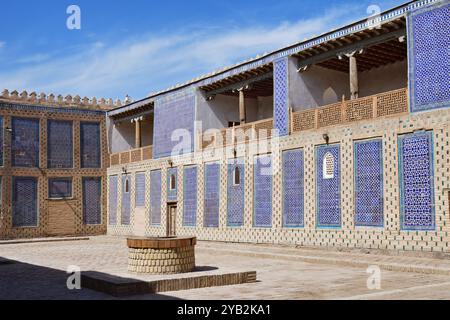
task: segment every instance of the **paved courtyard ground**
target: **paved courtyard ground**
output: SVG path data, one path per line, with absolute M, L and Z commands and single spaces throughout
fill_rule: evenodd
M 200 242 L 197 249 L 197 265 L 211 272 L 250 271 L 254 270 L 258 271 L 258 282 L 242 285 L 201 289 L 131 297 L 128 299 L 252 299 L 256 300 L 279 299 L 450 299 L 450 260 L 387 255 L 329 251 L 270 246 Z M 122 276 L 135 277 L 126 273 L 127 257 L 126 239 L 103 236 L 84 241 L 55 242 L 24 244 L 0 244 L 0 299 L 114 299 L 113 297 L 87 289 L 71 291 L 66 288 L 67 275 L 66 271 L 69 265 L 79 266 L 82 271 L 94 271 Z M 369 265 L 381 265 L 381 290 L 371 290 L 367 289 L 367 269 Z M 416 272 L 403 272 L 409 269 Z M 7 260 L 15 262 L 10 265 Z

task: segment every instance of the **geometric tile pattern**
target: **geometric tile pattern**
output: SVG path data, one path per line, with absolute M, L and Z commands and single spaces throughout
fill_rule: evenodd
M 130 225 L 131 221 L 131 176 L 129 175 L 122 175 L 122 191 L 121 222 L 122 225 Z
M 277 129 L 279 136 L 284 136 L 289 134 L 289 100 L 288 71 L 288 59 L 287 57 L 280 60 L 274 62 L 274 123 L 274 129 Z
M 383 181 L 383 162 L 382 139 L 374 139 L 365 141 L 355 142 L 354 148 L 355 168 L 355 225 L 361 227 L 384 227 L 384 222 L 383 214 L 384 208 Z
M 295 150 L 290 150 L 284 151 L 282 155 L 283 167 L 283 227 L 292 228 L 304 226 L 304 157 L 302 148 Z
M 145 207 L 145 196 L 146 192 L 145 179 L 145 173 L 140 172 L 142 173 L 137 173 L 135 177 L 135 206 L 138 207 Z
M 118 197 L 118 177 L 119 176 L 115 175 L 109 177 L 109 211 L 108 209 L 109 215 L 109 225 L 116 225 L 117 223 L 117 219 Z
M 83 197 L 83 220 L 84 224 L 89 225 L 98 225 L 102 223 L 102 189 L 102 178 L 96 177 L 85 177 L 82 179 Z
M 47 168 L 73 168 L 73 121 L 65 121 L 47 120 L 47 154 Z
M 204 227 L 219 227 L 219 214 L 220 192 L 220 163 L 211 163 L 209 164 L 205 164 L 205 174 L 204 181 L 205 185 L 204 200 Z
M 340 186 L 341 182 L 340 173 L 340 145 L 324 145 L 316 147 L 316 192 L 317 202 L 316 206 L 317 214 L 317 227 L 322 228 L 336 228 L 341 227 L 341 192 Z M 333 169 L 331 176 L 327 176 L 324 166 L 328 164 L 331 165 Z M 323 159 L 332 161 L 332 163 L 328 163 Z
M 410 13 L 408 17 L 408 31 L 409 51 L 408 55 L 410 63 L 410 74 L 409 78 L 410 82 L 411 108 L 412 112 L 428 110 L 450 106 L 450 52 L 449 48 L 450 26 L 450 4 L 444 2 L 435 6 L 430 6 Z
M 167 181 L 167 197 L 168 201 L 176 201 L 177 199 L 177 187 L 178 183 L 177 174 L 177 168 L 170 168 L 169 170 L 168 168 Z M 173 189 L 171 189 L 171 179 L 174 179 L 175 181 L 174 186 L 176 187 Z
M 151 187 L 150 194 L 150 217 L 151 225 L 161 225 L 161 205 L 162 207 L 161 198 L 161 186 L 162 180 L 161 182 L 162 177 L 161 170 L 154 170 L 156 171 L 151 171 L 150 176 L 150 183 Z
M 4 144 L 3 135 L 3 117 L 0 117 L 0 166 L 2 166 L 4 165 L 3 161 L 4 155 L 3 156 L 4 151 L 3 148 Z
M 12 118 L 12 144 L 11 148 L 12 154 L 12 167 L 39 167 L 39 119 Z
M 243 226 L 244 222 L 245 193 L 245 169 L 244 158 L 230 159 L 228 163 L 227 176 L 227 226 L 232 227 L 239 227 Z M 239 171 L 240 180 L 238 185 L 235 185 L 234 180 L 234 176 L 236 167 Z
M 271 155 L 265 155 L 261 156 L 256 156 L 254 160 L 254 227 L 268 228 L 272 226 L 272 186 L 273 172 L 272 159 Z
M 101 151 L 100 124 L 95 122 L 80 122 L 80 138 L 81 146 L 80 150 L 81 154 L 81 168 L 101 168 Z
M 54 199 L 72 198 L 72 178 L 52 178 L 48 180 L 48 182 L 49 198 Z
M 190 92 L 179 96 L 175 93 L 173 98 L 162 98 L 155 101 L 154 121 L 153 151 L 153 155 L 155 159 L 171 156 L 175 146 L 183 142 L 182 150 L 177 150 L 176 154 L 187 154 L 193 152 L 194 145 L 194 141 L 195 103 L 195 95 Z M 172 135 L 177 129 L 182 129 L 185 131 L 180 133 L 182 138 L 189 137 L 189 141 L 185 140 L 179 141 L 180 136 L 176 135 L 174 141 L 172 141 Z M 173 116 L 177 114 L 177 119 L 175 122 Z
M 183 226 L 196 227 L 197 209 L 197 166 L 184 167 L 184 179 L 183 202 Z
M 13 225 L 15 227 L 37 227 L 38 223 L 38 183 L 37 178 L 31 177 L 13 177 L 12 203 Z
M 434 203 L 434 176 L 433 153 L 433 132 L 418 132 L 416 133 L 403 135 L 399 137 L 400 180 L 401 198 L 401 226 L 402 230 L 435 230 Z

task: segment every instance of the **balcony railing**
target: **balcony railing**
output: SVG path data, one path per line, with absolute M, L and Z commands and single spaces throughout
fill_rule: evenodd
M 153 157 L 153 146 L 147 146 L 145 147 L 131 150 L 119 153 L 111 154 L 110 159 L 110 166 L 113 166 L 126 164 L 148 160 L 151 160 Z

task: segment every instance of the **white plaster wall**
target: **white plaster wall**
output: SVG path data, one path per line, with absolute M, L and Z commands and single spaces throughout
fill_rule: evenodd
M 154 123 L 153 116 L 147 116 L 149 117 L 145 117 L 141 125 L 141 137 L 142 141 L 141 142 L 143 147 L 153 145 L 153 129 Z
M 359 77 L 360 97 L 369 96 L 375 94 L 407 87 L 408 77 L 408 71 L 407 60 L 384 66 L 364 72 L 359 73 Z
M 135 138 L 135 128 L 134 124 L 129 121 L 124 121 L 124 122 L 113 124 L 115 123 L 111 122 L 110 133 L 110 139 L 111 153 L 116 153 L 120 152 L 127 151 L 134 148 Z

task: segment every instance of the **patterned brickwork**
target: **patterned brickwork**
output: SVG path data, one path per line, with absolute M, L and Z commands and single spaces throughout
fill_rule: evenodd
M 121 193 L 122 197 L 121 206 L 121 224 L 124 225 L 130 225 L 131 223 L 131 176 L 129 175 L 124 175 L 122 176 Z
M 36 227 L 38 224 L 38 182 L 36 178 L 30 177 L 15 177 L 13 180 L 13 200 L 12 204 L 13 210 L 13 227 Z
M 3 117 L 0 117 L 0 166 L 3 166 L 4 162 L 3 155 L 4 144 L 3 133 Z
M 40 131 L 39 126 L 40 124 L 38 119 L 12 118 L 12 166 L 17 167 L 39 167 L 39 154 L 40 156 L 39 149 L 40 144 L 39 141 L 40 136 L 39 133 Z
M 227 226 L 234 227 L 239 227 L 243 226 L 244 222 L 245 193 L 245 171 L 244 158 L 238 159 L 233 159 L 229 161 L 227 171 Z M 235 184 L 234 177 L 236 173 L 235 169 L 239 169 L 239 184 Z
M 187 130 L 191 137 L 194 137 L 195 106 L 195 96 L 193 92 L 188 91 L 172 98 L 160 98 L 155 103 L 155 118 L 153 150 L 154 158 L 159 158 L 169 156 L 179 141 L 172 141 L 172 136 L 173 132 L 179 129 Z M 190 145 L 185 147 L 182 151 L 184 153 L 189 153 L 193 151 L 194 144 L 194 140 L 193 138 Z M 174 115 L 177 115 L 177 121 L 174 121 Z
M 70 198 L 72 197 L 72 179 L 70 178 L 50 178 L 48 184 L 49 182 L 49 198 L 55 199 Z
M 98 225 L 102 223 L 102 207 L 101 202 L 102 194 L 102 178 L 92 177 L 83 177 L 83 220 L 86 225 Z
M 255 227 L 272 227 L 272 195 L 273 173 L 273 165 L 271 156 L 259 156 L 255 157 L 254 168 L 254 220 L 253 222 Z
M 303 150 L 299 149 L 297 150 L 290 150 L 284 151 L 282 157 L 283 167 L 283 227 L 304 227 L 304 161 Z
M 383 147 L 381 138 L 372 140 L 355 142 L 354 150 L 355 156 L 355 225 L 361 227 L 384 227 L 384 205 L 383 182 Z
M 135 179 L 135 206 L 138 207 L 145 207 L 145 200 L 146 188 L 145 177 L 145 173 L 141 172 L 136 174 Z
M 161 195 L 162 191 L 161 180 L 162 179 L 161 174 L 161 170 L 156 170 L 151 172 L 151 179 L 150 177 L 151 185 L 151 190 L 150 192 L 151 198 L 150 202 L 151 208 L 150 212 L 151 216 L 150 220 L 152 225 L 161 225 Z
M 209 164 L 205 164 L 205 175 L 204 179 L 205 183 L 204 211 L 204 227 L 219 227 L 219 216 L 220 194 L 220 163 L 211 163 Z
M 316 147 L 316 185 L 317 207 L 317 226 L 320 228 L 341 227 L 341 176 L 340 153 L 340 145 L 333 145 L 331 146 L 322 146 Z
M 116 175 L 114 176 L 110 176 L 109 179 L 109 185 L 108 189 L 109 195 L 109 200 L 108 213 L 109 219 L 108 221 L 109 225 L 116 225 L 117 223 L 118 195 L 118 176 Z
M 410 84 L 410 91 L 411 109 L 413 112 L 433 109 L 450 106 L 450 92 L 449 88 L 450 74 L 450 53 L 448 39 L 450 35 L 450 5 L 446 0 L 441 3 L 417 10 L 408 14 L 408 31 L 409 51 L 408 55 L 409 59 L 410 74 L 409 78 Z
M 196 226 L 197 218 L 197 190 L 198 192 L 197 179 L 198 171 L 196 166 L 184 168 L 184 177 L 183 200 L 183 226 L 193 227 Z
M 274 62 L 274 128 L 278 130 L 278 134 L 281 136 L 288 135 L 289 133 L 289 103 L 288 94 L 289 90 L 288 75 L 288 58 L 285 58 Z
M 48 142 L 47 155 L 47 168 L 73 168 L 73 122 L 69 121 L 62 121 L 48 120 L 47 125 Z
M 100 124 L 93 122 L 82 122 L 80 125 L 81 152 L 81 168 L 101 168 L 101 143 Z
M 432 132 L 423 132 L 401 136 L 399 139 L 400 164 L 401 208 L 401 227 L 405 230 L 435 230 L 434 201 L 434 186 L 433 143 Z

